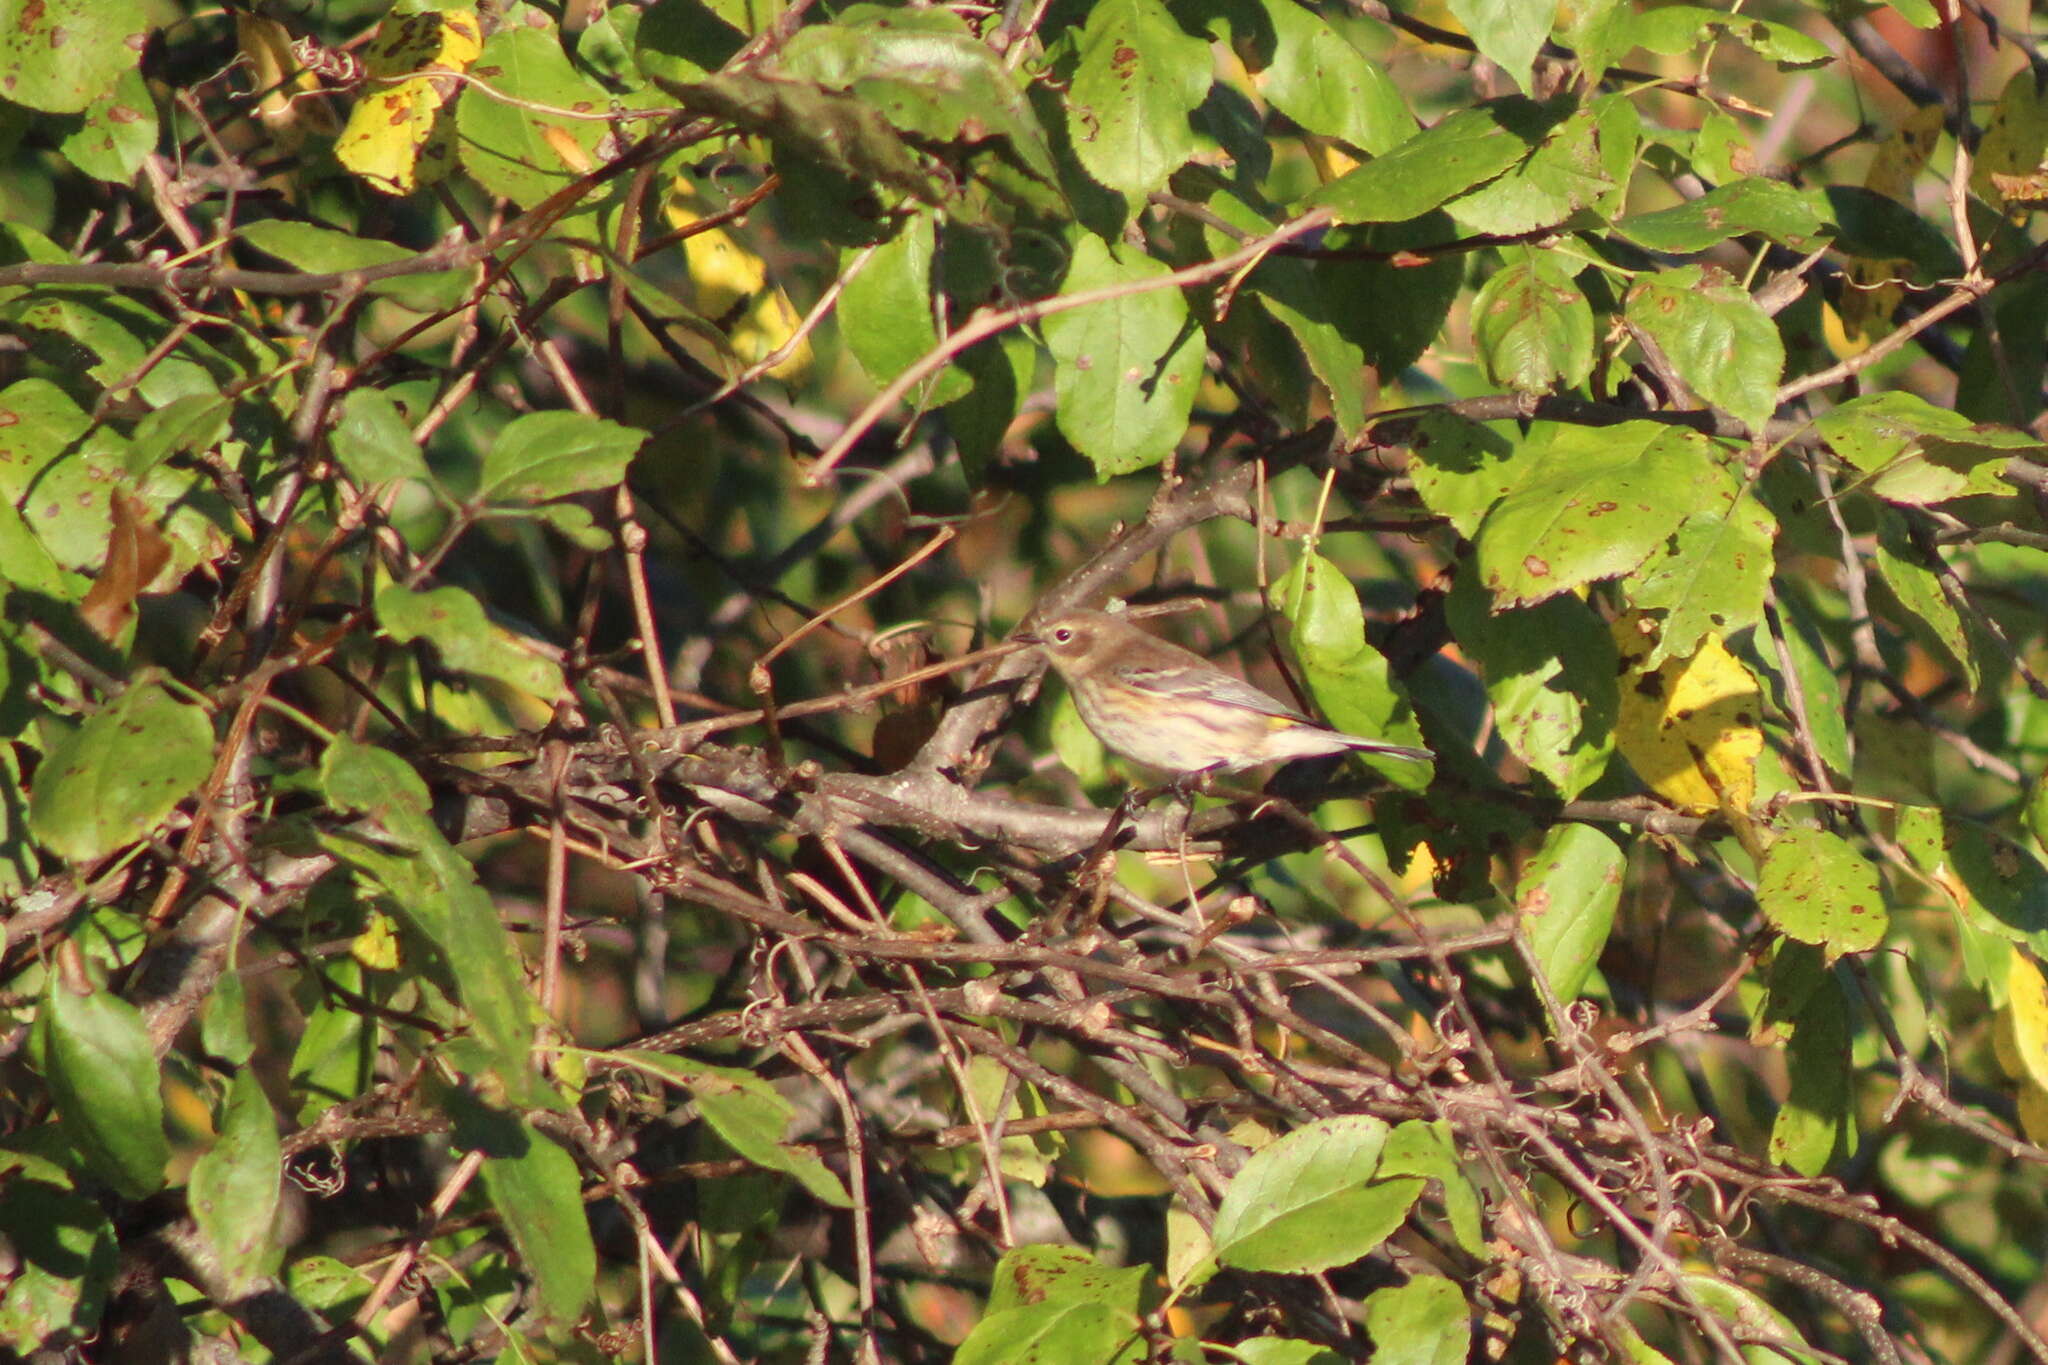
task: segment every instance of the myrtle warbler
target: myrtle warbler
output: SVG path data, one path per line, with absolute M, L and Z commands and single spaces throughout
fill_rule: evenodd
M 1063 615 L 1015 638 L 1036 646 L 1066 681 L 1082 720 L 1106 746 L 1144 765 L 1183 777 L 1212 772 L 1233 772 L 1267 763 L 1353 750 L 1417 761 L 1433 759 L 1432 751 L 1344 734 L 1314 721 L 1257 688 L 1221 670 L 1190 651 L 1157 638 L 1117 617 L 1094 610 Z

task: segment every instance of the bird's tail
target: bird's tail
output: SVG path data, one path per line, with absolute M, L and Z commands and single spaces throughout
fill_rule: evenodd
M 1348 749 L 1361 753 L 1420 762 L 1434 761 L 1436 755 L 1429 749 L 1395 744 L 1337 732 L 1337 737 L 1344 741 Z

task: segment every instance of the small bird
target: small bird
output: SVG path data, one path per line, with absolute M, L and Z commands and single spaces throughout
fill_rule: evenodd
M 1188 650 L 1148 634 L 1126 620 L 1098 611 L 1078 611 L 1054 619 L 1014 638 L 1037 647 L 1068 684 L 1081 718 L 1106 746 L 1142 764 L 1184 779 L 1222 772 L 1234 772 L 1272 762 L 1354 751 L 1416 761 L 1433 760 L 1432 751 L 1349 735 L 1320 724 Z

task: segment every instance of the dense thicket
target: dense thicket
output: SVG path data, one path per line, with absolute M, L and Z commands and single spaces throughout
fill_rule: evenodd
M 431 0 L 0 0 L 0 895 L 0 1348 L 38 1361 L 912 1361 L 2043 1360 L 2048 1045 L 2045 641 L 2048 75 L 2019 3 L 1652 5 L 1634 0 L 1043 0 L 927 6 L 787 0 L 431 4 Z M 1102 748 L 1014 628 L 1113 598 L 1166 634 L 1350 730 L 1434 749 L 1435 764 L 1326 759 L 1167 796 Z

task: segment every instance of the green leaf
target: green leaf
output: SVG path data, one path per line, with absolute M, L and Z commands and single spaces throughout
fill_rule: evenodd
M 1550 254 L 1526 249 L 1487 281 L 1473 302 L 1471 313 L 1475 341 L 1483 369 L 1495 383 L 1525 392 L 1542 393 L 1559 385 L 1576 388 L 1590 376 L 1594 360 L 1594 323 L 1591 308 L 1566 269 Z
M 1611 633 L 1582 600 L 1570 595 L 1552 598 L 1535 607 L 1494 612 L 1474 573 L 1462 572 L 1455 577 L 1446 607 L 1449 629 L 1483 676 L 1496 730 L 1510 751 L 1551 783 L 1565 799 L 1574 799 L 1605 772 L 1614 749 L 1614 727 L 1619 708 L 1618 661 Z
M 830 216 L 842 230 L 833 240 L 878 241 L 880 234 L 845 235 L 851 218 L 866 228 L 879 207 L 865 187 L 867 181 L 920 201 L 936 203 L 944 196 L 916 153 L 870 102 L 853 93 L 826 89 L 814 82 L 775 78 L 750 71 L 720 73 L 695 84 L 664 86 L 683 106 L 701 114 L 730 121 L 741 131 L 771 139 L 777 146 L 776 166 L 784 178 L 784 195 L 807 185 L 807 195 L 831 204 Z M 837 200 L 843 198 L 860 200 L 859 211 Z
M 1762 617 L 1764 600 L 1774 566 L 1775 518 L 1756 498 L 1745 494 L 1724 510 L 1704 510 L 1688 515 L 1666 545 L 1653 552 L 1627 584 L 1628 599 L 1638 610 L 1665 612 L 1659 639 L 1645 665 L 1653 665 L 1668 657 L 1688 658 L 1707 634 L 1729 636 L 1755 625 Z
M 1080 239 L 1062 291 L 1066 296 L 1103 288 L 1123 287 L 1120 296 L 1046 318 L 1044 336 L 1055 362 L 1056 417 L 1062 434 L 1093 463 L 1100 479 L 1149 467 L 1169 456 L 1186 430 L 1206 349 L 1178 288 L 1143 287 L 1171 273 L 1166 265 L 1130 247 L 1111 247 L 1091 235 Z
M 1633 152 L 1633 129 L 1617 122 L 1605 131 L 1593 110 L 1579 110 L 1554 129 L 1530 156 L 1497 178 L 1443 204 L 1444 212 L 1467 233 L 1511 236 L 1566 223 L 1578 211 L 1603 200 L 1615 189 L 1602 143 L 1603 134 L 1619 138 L 1624 144 L 1616 149 L 1625 168 Z
M 564 53 L 555 32 L 522 23 L 503 25 L 487 41 L 469 73 L 490 84 L 466 88 L 455 108 L 461 165 L 487 191 L 529 209 L 607 158 L 599 150 L 608 133 L 604 120 L 543 112 L 538 106 L 584 115 L 603 114 L 613 107 L 606 89 L 579 72 Z M 550 138 L 566 138 L 579 149 L 585 165 L 573 168 Z
M 1782 632 L 1805 703 L 1806 718 L 1817 752 L 1832 771 L 1845 776 L 1851 772 L 1848 719 L 1843 712 L 1839 685 L 1840 671 L 1828 654 L 1827 643 L 1811 613 L 1796 594 L 1781 592 L 1778 602 Z M 1780 713 L 1790 716 L 1793 709 L 1792 699 L 1781 673 L 1776 648 L 1759 639 L 1759 656 L 1769 674 Z
M 1046 186 L 1056 185 L 1059 173 L 1047 138 L 1018 79 L 989 46 L 973 37 L 964 21 L 946 9 L 921 10 L 857 3 L 840 12 L 835 22 L 801 27 L 783 48 L 778 65 L 785 74 L 814 80 L 829 89 L 854 91 L 900 131 L 926 143 L 980 144 L 996 138 L 1030 176 Z
M 1768 1148 L 1771 1159 L 1807 1176 L 1817 1176 L 1833 1162 L 1853 1156 L 1857 1145 L 1848 1010 L 1842 986 L 1830 974 L 1820 978 L 1797 1012 L 1786 1048 L 1787 1087 L 1785 1099 L 1773 1121 Z
M 58 1125 L 94 1173 L 128 1199 L 141 1199 L 161 1189 L 171 1148 L 165 1134 L 160 1070 L 142 1015 L 136 1007 L 103 988 L 79 996 L 51 974 L 38 1020 L 43 1030 L 42 1053 L 50 1095 L 56 1106 Z
M 127 472 L 138 477 L 177 454 L 203 452 L 216 445 L 228 434 L 235 401 L 225 395 L 205 393 L 184 395 L 150 412 L 137 424 L 127 455 Z
M 954 1356 L 955 1365 L 1065 1361 L 1114 1363 L 1140 1361 L 1148 1356 L 1138 1317 L 1144 1289 L 1153 1272 L 1148 1265 L 1108 1268 L 1077 1247 L 1027 1244 L 1005 1252 L 995 1268 L 985 1315 Z
M 1560 42 L 1577 56 L 1581 70 L 1597 82 L 1631 41 L 1626 35 L 1634 14 L 1634 5 L 1627 0 L 1586 0 L 1572 6 L 1566 23 L 1556 31 Z
M 2011 427 L 1974 423 L 1958 412 L 1936 406 L 1912 393 L 1890 392 L 1857 397 L 1819 416 L 1814 425 L 1836 454 L 1869 477 L 1870 490 L 1891 502 L 1922 506 L 1958 497 L 2010 491 L 2000 475 L 2010 457 L 2041 458 L 2048 445 L 2033 435 Z
M 1942 589 L 1937 571 L 1928 564 L 1925 553 L 1911 540 L 1901 515 L 1885 507 L 1878 518 L 1878 541 L 1874 558 L 1880 577 L 1916 631 L 1946 655 L 1974 692 L 1982 678 L 1965 623 Z
M 1457 1155 L 1451 1125 L 1445 1120 L 1406 1120 L 1394 1128 L 1383 1149 L 1377 1177 L 1416 1176 L 1439 1181 L 1452 1233 L 1459 1246 L 1476 1257 L 1486 1257 L 1479 1191 L 1464 1172 Z
M 548 411 L 523 415 L 505 426 L 484 458 L 476 500 L 481 504 L 507 506 L 539 502 L 616 486 L 647 436 L 642 430 L 574 412 Z
M 1419 217 L 1474 186 L 1498 176 L 1530 155 L 1559 119 L 1548 109 L 1518 96 L 1453 112 L 1390 150 L 1304 197 L 1298 208 L 1329 206 L 1341 223 L 1398 222 Z
M 1742 288 L 1720 273 L 1690 266 L 1640 278 L 1627 294 L 1626 319 L 1657 343 L 1678 375 L 1703 402 L 1730 412 L 1754 431 L 1761 431 L 1775 410 L 1775 395 L 1784 372 L 1784 348 L 1775 323 Z
M 677 82 L 693 82 L 721 68 L 744 47 L 748 36 L 699 0 L 659 0 L 645 11 L 635 34 L 635 60 L 644 74 Z
M 1015 1247 L 1003 1254 L 992 1277 L 988 1308 L 991 1313 L 1038 1304 L 1095 1302 L 1134 1316 L 1139 1311 L 1150 1274 L 1147 1266 L 1105 1267 L 1085 1250 L 1070 1246 L 1038 1244 Z
M 288 1068 L 288 1093 L 297 1098 L 297 1119 L 302 1125 L 311 1123 L 332 1106 L 360 1097 L 373 1082 L 378 1055 L 378 1033 L 367 1026 L 364 1016 L 347 1003 L 338 1000 L 332 1004 L 323 1004 L 310 1011 Z M 352 959 L 341 960 L 328 970 L 336 986 L 360 993 L 365 970 Z
M 1977 821 L 1954 814 L 1922 817 L 1922 825 L 1938 825 L 1936 832 L 1912 839 L 1905 817 L 1901 816 L 1900 843 L 1910 851 L 1921 869 L 1951 885 L 1959 883 L 1968 894 L 1964 910 L 1966 921 L 1987 933 L 2031 947 L 2037 954 L 2048 949 L 2048 867 L 2031 850 Z
M 327 800 L 341 810 L 369 812 L 405 853 L 398 856 L 354 833 L 320 835 L 322 846 L 380 884 L 389 893 L 390 907 L 416 937 L 440 985 L 467 1008 L 478 1036 L 492 1056 L 499 1079 L 519 1103 L 546 1103 L 528 1062 L 535 1029 L 536 1007 L 527 989 L 519 955 L 489 895 L 477 883 L 473 867 L 446 841 L 429 817 L 429 799 L 418 773 L 395 755 L 339 735 L 328 744 L 318 774 Z
M 1556 7 L 1544 0 L 1449 0 L 1450 11 L 1467 30 L 1480 54 L 1496 65 L 1526 93 L 1532 92 L 1532 70 L 1535 58 L 1547 38 L 1556 14 Z
M 1633 571 L 1697 506 L 1700 488 L 1724 485 L 1714 445 L 1699 433 L 1662 424 L 1636 421 L 1603 428 L 1553 426 L 1532 432 L 1528 447 L 1514 465 L 1520 482 L 1488 512 L 1477 537 L 1477 565 L 1484 585 L 1511 605 L 1529 605 L 1591 582 Z
M 137 67 L 149 24 L 142 0 L 0 0 L 0 88 L 9 100 L 33 109 L 59 113 L 77 113 L 114 88 L 117 78 Z
M 1690 157 L 1693 170 L 1713 186 L 1726 186 L 1747 178 L 1749 169 L 1755 165 L 1755 151 L 1741 122 L 1723 110 L 1717 109 L 1705 114 L 1691 142 Z M 1762 181 L 1778 188 L 1788 188 L 1778 182 Z M 1816 195 L 1812 201 L 1818 209 L 1822 201 Z
M 1421 498 L 1430 511 L 1447 519 L 1461 536 L 1475 536 L 1487 512 L 1526 478 L 1525 467 L 1531 459 L 1532 443 L 1514 441 L 1500 429 L 1472 421 L 1447 411 L 1427 411 L 1413 424 L 1405 441 L 1414 452 L 1409 471 Z
M 250 1288 L 273 1251 L 272 1232 L 279 1201 L 282 1158 L 275 1117 L 261 1083 L 253 1069 L 239 1069 L 230 1084 L 213 1147 L 196 1160 L 190 1177 L 189 1202 L 193 1216 L 212 1249 L 223 1277 L 238 1293 Z
M 1559 1002 L 1567 1005 L 1580 996 L 1607 942 L 1620 898 L 1626 859 L 1622 849 L 1602 831 L 1589 825 L 1565 823 L 1554 826 L 1524 868 L 1516 890 L 1516 912 L 1537 964 Z
M 205 1052 L 236 1066 L 245 1064 L 255 1052 L 255 1044 L 248 1027 L 246 990 L 240 973 L 231 969 L 222 972 L 202 1008 L 200 1017 L 201 1045 Z
M 156 148 L 159 124 L 155 105 L 139 67 L 123 69 L 111 89 L 97 93 L 59 142 L 59 150 L 78 170 L 97 179 L 122 185 L 133 180 L 146 156 Z
M 369 487 L 400 479 L 428 480 L 430 475 L 412 431 L 390 396 L 380 389 L 356 389 L 341 404 L 341 416 L 329 439 L 335 456 L 352 478 Z
M 1627 41 L 1663 56 L 1689 53 L 1703 43 L 1724 35 L 1743 44 L 1784 70 L 1818 66 L 1834 59 L 1827 46 L 1789 26 L 1740 14 L 1693 5 L 1676 4 L 1638 11 L 1627 29 Z
M 1318 13 L 1291 0 L 1259 0 L 1260 8 L 1273 33 L 1273 52 L 1259 85 L 1261 94 L 1287 117 L 1312 132 L 1341 140 L 1373 156 L 1384 153 L 1416 132 L 1416 122 L 1397 88 L 1381 67 L 1356 48 Z
M 560 1146 L 522 1121 L 517 1125 L 525 1140 L 524 1150 L 512 1155 L 487 1155 L 480 1172 L 485 1191 L 517 1248 L 521 1267 L 533 1277 L 541 1312 L 560 1328 L 572 1327 L 581 1317 L 595 1289 L 596 1253 L 581 1193 L 581 1179 L 575 1160 Z
M 1365 1324 L 1373 1343 L 1372 1365 L 1460 1365 L 1469 1357 L 1472 1315 L 1463 1292 L 1454 1282 L 1439 1276 L 1417 1275 L 1405 1284 L 1374 1290 L 1364 1301 Z
M 696 1063 L 660 1053 L 633 1050 L 622 1056 L 661 1074 L 691 1091 L 705 1120 L 735 1152 L 765 1169 L 793 1176 L 814 1197 L 832 1207 L 851 1208 L 851 1200 L 839 1178 L 821 1163 L 814 1151 L 788 1144 L 784 1136 L 796 1109 L 767 1082 L 747 1071 Z
M 1315 286 L 1322 301 L 1320 315 L 1333 324 L 1345 339 L 1357 345 L 1381 378 L 1391 380 L 1416 362 L 1438 339 L 1464 284 L 1464 262 L 1449 254 L 1424 262 L 1340 258 L 1347 249 L 1394 254 L 1411 247 L 1430 248 L 1457 235 L 1457 228 L 1439 211 L 1409 221 L 1333 230 L 1324 242 L 1338 256 L 1313 262 Z
M 1800 253 L 1815 251 L 1832 236 L 1828 220 L 1832 216 L 1822 196 L 1769 179 L 1752 176 L 1716 187 L 1705 194 L 1675 207 L 1624 217 L 1613 228 L 1622 237 L 1651 251 L 1679 254 L 1697 253 L 1730 238 L 1756 234 Z
M 134 389 L 148 405 L 160 407 L 185 394 L 202 393 L 218 396 L 224 387 L 243 378 L 215 351 L 191 334 L 153 365 L 144 364 L 169 329 L 164 317 L 133 299 L 102 289 L 40 287 L 8 304 L 4 314 L 30 341 L 31 349 L 77 392 L 88 392 L 141 377 Z
M 1079 39 L 1078 60 L 1068 94 L 1069 127 L 1075 153 L 1091 178 L 1137 202 L 1164 185 L 1168 176 L 1195 155 L 1200 146 L 1188 117 L 1200 105 L 1213 79 L 1209 45 L 1183 31 L 1160 0 L 1098 0 L 1090 9 Z
M 1949 277 L 1961 272 L 1961 263 L 1948 234 L 1893 197 L 1856 185 L 1829 185 L 1822 188 L 1836 235 L 1834 248 L 1846 255 L 1881 261 L 1902 260 L 1909 262 L 1918 278 L 1929 280 Z
M 1889 921 L 1875 868 L 1842 837 L 1820 829 L 1792 828 L 1778 833 L 1763 859 L 1756 895 L 1767 921 L 1788 937 L 1822 947 L 1829 962 L 1844 954 L 1868 951 L 1882 942 Z
M 1680 1275 L 1680 1284 L 1688 1297 L 1702 1304 L 1723 1320 L 1729 1330 L 1746 1343 L 1756 1343 L 1744 1359 L 1799 1362 L 1803 1365 L 1818 1365 L 1827 1358 L 1811 1349 L 1788 1318 L 1753 1290 L 1715 1274 L 1688 1272 Z
M 1385 658 L 1365 640 L 1363 615 L 1355 589 L 1336 566 L 1312 552 L 1304 553 L 1276 589 L 1275 600 L 1292 626 L 1291 644 L 1311 693 L 1330 723 L 1349 734 L 1420 746 L 1423 738 L 1405 693 L 1391 678 Z M 1361 758 L 1398 787 L 1418 791 L 1428 786 L 1434 769 L 1432 764 L 1360 754 Z
M 1019 331 L 1012 331 L 974 346 L 956 358 L 953 368 L 971 377 L 973 389 L 945 406 L 946 425 L 974 484 L 979 485 L 989 463 L 1000 453 L 1003 441 L 1031 389 L 1039 355 L 1036 345 Z
M 88 579 L 59 565 L 49 549 L 42 543 L 21 513 L 11 502 L 0 500 L 0 585 L 8 584 L 61 601 L 74 602 L 82 599 L 89 587 Z
M 550 702 L 561 694 L 564 684 L 560 666 L 524 647 L 514 635 L 490 622 L 481 603 L 466 589 L 453 585 L 419 593 L 394 583 L 379 591 L 375 603 L 378 622 L 390 637 L 402 643 L 428 639 L 448 668 L 494 679 Z
M 1087 1362 L 1091 1365 L 1132 1365 L 1149 1357 L 1149 1350 L 1136 1318 L 1098 1302 L 1050 1302 L 986 1314 L 955 1352 L 952 1365 L 1032 1365 L 1036 1362 Z
M 318 775 L 324 795 L 338 810 L 368 814 L 410 849 L 436 836 L 428 816 L 433 802 L 419 774 L 394 752 L 348 739 L 339 739 L 324 751 Z
M 849 281 L 842 292 L 837 314 L 842 335 L 859 363 L 878 385 L 885 385 L 937 347 L 941 340 L 935 320 L 932 270 L 937 231 L 931 214 L 913 214 L 890 240 L 876 247 L 863 269 Z M 955 401 L 966 393 L 973 382 L 957 368 L 949 367 L 925 382 L 919 406 L 937 406 Z
M 99 858 L 149 833 L 205 780 L 214 765 L 213 725 L 201 709 L 177 701 L 160 686 L 152 683 L 134 686 L 90 718 L 52 751 L 37 771 L 30 796 L 29 821 L 34 837 L 60 856 L 77 863 Z
M 15 1153 L 0 1154 L 0 1240 L 11 1249 L 14 1261 L 4 1296 L 0 1296 L 0 1342 L 25 1360 L 92 1339 L 102 1332 L 104 1307 L 118 1268 L 116 1233 L 97 1201 L 73 1190 L 63 1172 L 50 1163 Z
M 1242 1270 L 1310 1274 L 1355 1262 L 1373 1250 L 1399 1227 L 1423 1187 L 1423 1179 L 1403 1176 L 1383 1181 L 1373 1180 L 1389 1130 L 1385 1122 L 1368 1115 L 1345 1115 L 1311 1122 L 1258 1150 L 1236 1175 L 1220 1204 L 1212 1233 L 1219 1262 Z
M 1343 435 L 1352 436 L 1363 426 L 1367 404 L 1364 350 L 1340 325 L 1345 303 L 1322 286 L 1311 263 L 1294 258 L 1270 256 L 1260 262 L 1240 291 L 1238 307 L 1230 314 L 1232 323 L 1241 318 L 1244 298 L 1254 299 L 1290 334 L 1318 380 L 1330 395 L 1331 413 Z M 1277 225 L 1228 190 L 1217 190 L 1207 204 L 1217 216 L 1246 234 L 1263 235 Z M 1205 244 L 1218 256 L 1234 249 L 1238 243 L 1212 228 L 1205 233 Z
M 111 528 L 110 487 L 127 469 L 129 453 L 117 433 L 97 424 L 63 390 L 46 380 L 31 377 L 0 391 L 0 495 L 20 508 L 22 519 L 57 565 L 92 573 L 104 563 Z
M 420 253 L 394 243 L 358 236 L 309 223 L 262 218 L 241 226 L 237 234 L 240 242 L 312 274 L 344 273 L 411 259 Z M 415 311 L 433 314 L 459 305 L 470 283 L 467 273 L 454 270 L 424 271 L 376 280 L 366 285 L 367 292 L 389 298 Z
M 1343 1365 L 1343 1357 L 1318 1343 L 1290 1338 L 1267 1337 L 1238 1343 L 1232 1350 L 1243 1365 Z

